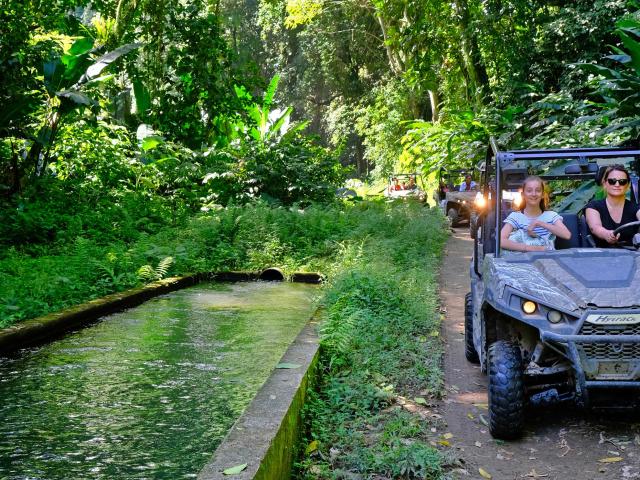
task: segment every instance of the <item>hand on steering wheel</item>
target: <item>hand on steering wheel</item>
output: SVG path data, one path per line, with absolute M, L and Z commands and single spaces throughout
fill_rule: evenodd
M 636 227 L 640 226 L 640 221 L 634 221 L 622 225 L 617 228 L 613 231 L 613 235 L 619 236 L 619 233 L 627 228 Z M 619 244 L 624 245 L 633 245 L 636 249 L 640 248 L 640 243 L 624 241 L 623 242 L 619 242 Z M 634 239 L 635 241 L 635 236 Z

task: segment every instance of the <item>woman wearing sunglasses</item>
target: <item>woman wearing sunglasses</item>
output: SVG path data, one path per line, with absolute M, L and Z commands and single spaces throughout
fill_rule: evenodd
M 625 198 L 630 186 L 630 176 L 628 171 L 623 165 L 614 165 L 607 168 L 603 176 L 602 185 L 606 193 L 606 198 L 601 200 L 593 200 L 587 204 L 585 212 L 587 223 L 595 241 L 597 247 L 602 248 L 610 247 L 621 241 L 631 241 L 636 229 L 630 228 L 624 230 L 616 235 L 612 234 L 615 229 L 624 224 L 640 220 L 640 207 Z

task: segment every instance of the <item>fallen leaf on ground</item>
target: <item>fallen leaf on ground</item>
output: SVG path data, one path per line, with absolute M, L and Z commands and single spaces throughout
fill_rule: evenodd
M 276 365 L 277 370 L 278 369 L 293 369 L 301 367 L 301 364 L 289 363 L 280 363 Z
M 440 440 L 439 439 L 438 444 L 445 446 L 450 446 L 450 442 L 449 442 L 446 440 Z
M 443 438 L 447 439 L 451 439 L 453 436 L 453 434 L 451 433 L 445 433 L 443 436 Z
M 476 447 L 480 448 L 482 447 L 482 443 L 478 441 L 476 441 L 475 444 Z
M 473 420 L 475 417 L 474 418 L 473 414 L 469 413 L 467 414 L 468 418 Z
M 420 397 L 416 397 L 415 399 L 414 397 L 414 402 L 419 405 L 426 405 L 427 403 L 427 402 L 424 398 Z
M 547 477 L 550 475 L 546 474 L 541 474 L 537 473 L 535 469 L 532 469 L 529 473 L 524 476 L 527 478 L 540 478 Z
M 316 440 L 313 441 L 308 444 L 308 445 L 305 450 L 305 454 L 308 455 L 317 450 L 318 446 L 318 441 Z
M 559 443 L 559 448 L 564 449 L 565 449 L 563 453 L 558 454 L 559 457 L 563 457 L 566 456 L 571 449 L 568 444 L 566 440 L 566 439 L 563 438 Z
M 225 475 L 233 475 L 241 473 L 242 471 L 246 469 L 247 465 L 247 463 L 228 468 L 223 471 L 224 476 Z
M 492 475 L 482 468 L 479 468 L 479 472 L 482 477 L 486 479 L 492 479 Z
M 473 403 L 472 405 L 476 406 L 477 408 L 481 408 L 487 410 L 488 410 L 488 404 L 486 403 Z
M 619 457 L 609 457 L 603 458 L 598 460 L 598 462 L 603 463 L 612 463 L 619 462 L 623 460 L 623 458 L 618 456 Z

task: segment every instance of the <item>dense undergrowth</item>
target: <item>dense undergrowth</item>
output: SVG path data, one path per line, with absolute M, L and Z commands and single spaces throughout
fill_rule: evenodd
M 373 202 L 353 205 L 311 206 L 304 209 L 280 207 L 276 208 L 259 203 L 242 206 L 231 206 L 201 214 L 175 226 L 165 226 L 154 233 L 138 232 L 135 240 L 112 238 L 106 243 L 102 235 L 80 236 L 69 242 L 39 245 L 37 252 L 13 247 L 5 250 L 0 258 L 0 327 L 5 327 L 15 322 L 54 311 L 114 292 L 120 291 L 141 284 L 140 269 L 147 264 L 154 268 L 167 257 L 173 257 L 172 265 L 165 273 L 169 275 L 179 275 L 196 272 L 238 269 L 258 269 L 270 265 L 279 265 L 288 271 L 298 270 L 332 272 L 340 269 L 344 252 L 355 241 L 375 232 L 388 216 L 393 216 L 388 207 Z
M 298 466 L 298 478 L 313 479 L 348 478 L 441 478 L 446 460 L 428 439 L 431 425 L 417 412 L 406 411 L 398 403 L 424 404 L 440 394 L 443 379 L 440 367 L 439 316 L 437 309 L 436 275 L 446 234 L 440 215 L 403 205 L 378 217 L 377 227 L 357 237 L 359 242 L 350 243 L 340 263 L 340 270 L 331 278 L 324 297 L 325 317 L 321 330 L 322 340 L 321 367 L 323 371 L 321 383 L 308 404 L 305 413 L 309 431 L 301 447 L 304 455 Z

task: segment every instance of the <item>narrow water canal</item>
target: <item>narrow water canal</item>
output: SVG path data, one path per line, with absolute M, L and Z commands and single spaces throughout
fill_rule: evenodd
M 165 479 L 194 478 L 209 459 L 229 428 L 249 403 L 312 313 L 313 286 L 293 283 L 256 282 L 231 284 L 203 284 L 156 298 L 134 309 L 112 315 L 92 327 L 81 330 L 51 344 L 24 351 L 13 358 L 0 358 L 0 479 Z

